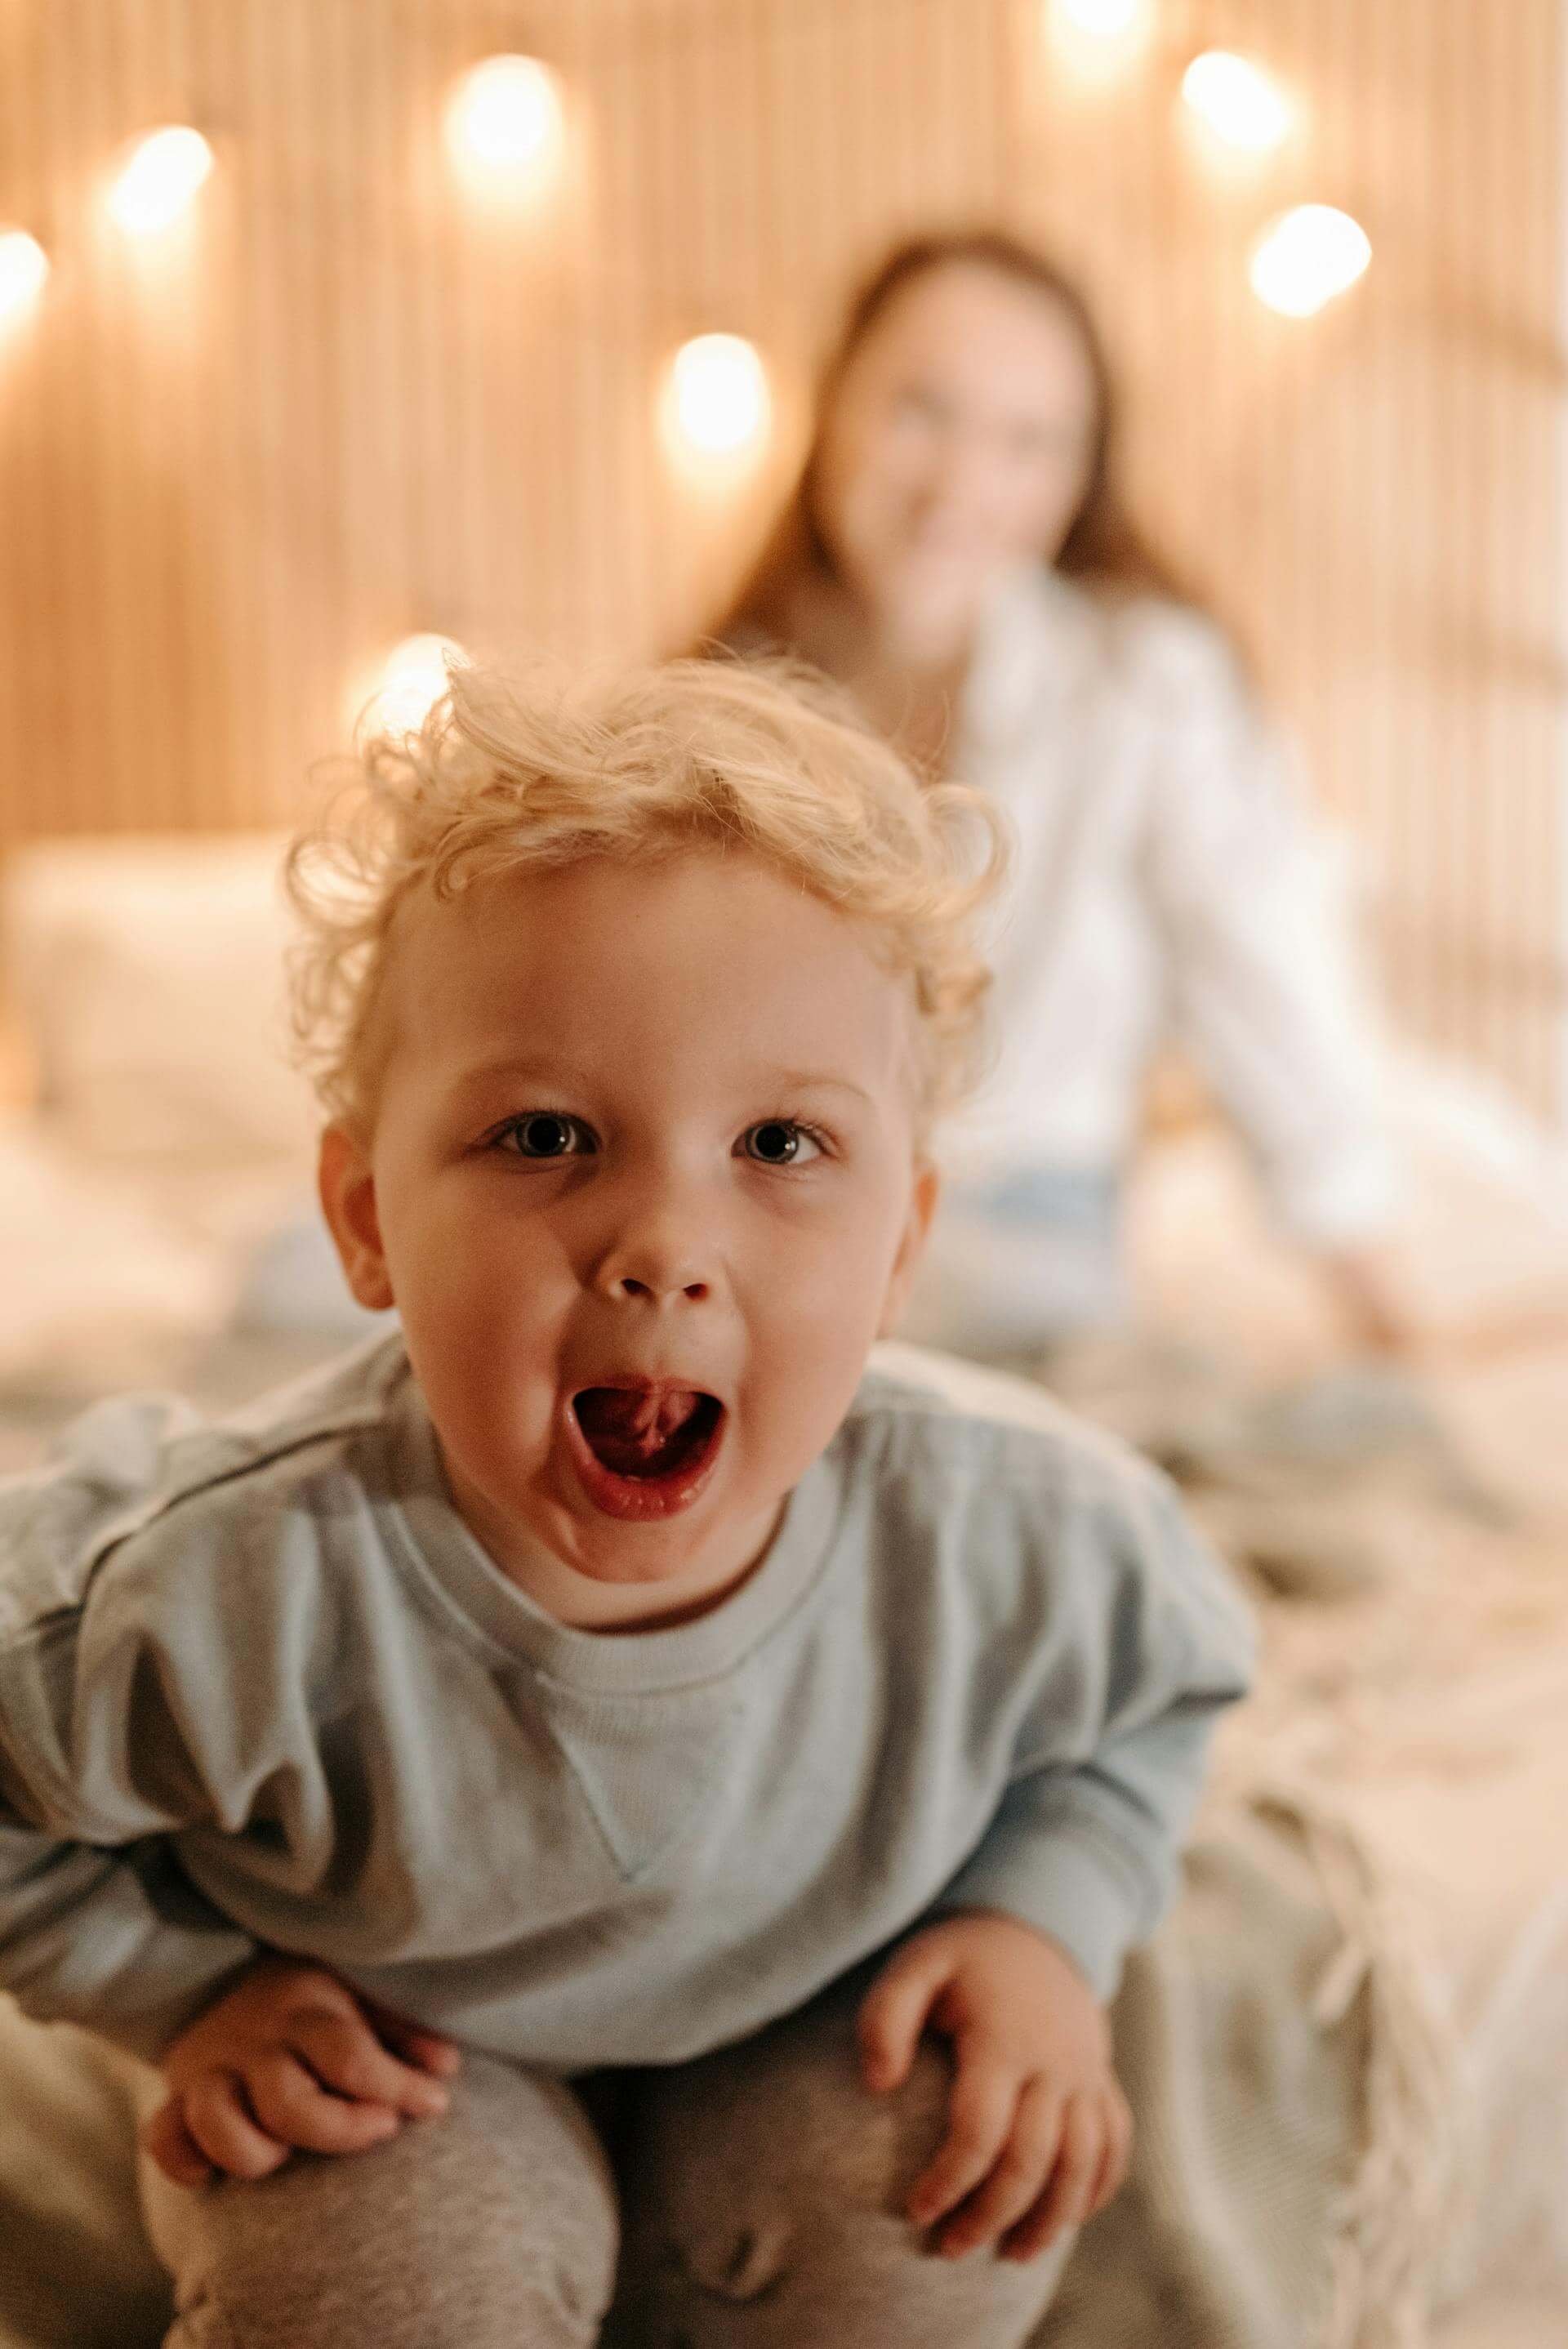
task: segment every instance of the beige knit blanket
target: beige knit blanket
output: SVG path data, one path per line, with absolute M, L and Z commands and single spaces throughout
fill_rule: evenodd
M 1179 1908 L 1151 1950 L 1134 1960 L 1118 2012 L 1121 2060 L 1140 2125 L 1131 2187 L 1084 2235 L 1035 2349 L 1426 2349 L 1439 2318 L 1503 2282 L 1557 2298 L 1568 2340 L 1568 1539 L 1553 1528 L 1490 1526 L 1372 1469 L 1357 1478 L 1358 1526 L 1381 1564 L 1358 1590 L 1328 1604 L 1262 1597 L 1266 1654 L 1257 1695 L 1228 1725 Z

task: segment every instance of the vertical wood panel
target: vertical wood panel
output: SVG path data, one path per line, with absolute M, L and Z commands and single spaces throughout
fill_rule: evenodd
M 1305 746 L 1317 794 L 1360 835 L 1384 891 L 1383 953 L 1405 1019 L 1555 1104 L 1562 1016 L 1560 760 L 1561 43 L 1559 0 L 1164 0 L 1152 53 L 1099 91 L 1076 85 L 1042 39 L 1039 0 L 0 0 L 0 216 L 36 227 L 57 264 L 42 312 L 0 339 L 0 841 L 45 831 L 284 821 L 304 802 L 308 762 L 340 743 L 349 680 L 397 636 L 419 627 L 615 654 L 677 642 L 719 590 L 791 462 L 830 308 L 891 233 L 926 221 L 1000 216 L 1045 239 L 1091 283 L 1129 386 L 1134 480 L 1163 538 L 1233 615 Z M 579 175 L 539 220 L 482 216 L 453 186 L 438 141 L 439 104 L 462 67 L 500 47 L 539 48 L 564 75 L 579 134 Z M 670 474 L 653 426 L 655 372 L 685 334 L 721 325 L 763 340 L 781 399 L 779 443 L 758 476 L 707 500 Z M 97 181 L 125 138 L 179 118 L 208 129 L 221 157 L 182 266 L 132 265 L 97 207 Z M 1305 132 L 1251 178 L 1205 171 L 1174 118 L 1186 58 L 1213 42 L 1253 54 L 1310 101 Z M 1367 222 L 1377 256 L 1363 287 L 1315 322 L 1274 320 L 1246 292 L 1245 254 L 1263 219 L 1305 195 L 1343 202 Z

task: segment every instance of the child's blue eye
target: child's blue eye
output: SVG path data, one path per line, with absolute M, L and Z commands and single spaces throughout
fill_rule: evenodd
M 820 1154 L 820 1143 L 807 1128 L 791 1121 L 769 1120 L 747 1129 L 740 1138 L 739 1152 L 758 1163 L 777 1166 L 805 1164 Z
M 512 1121 L 494 1137 L 498 1147 L 529 1159 L 549 1160 L 590 1154 L 597 1147 L 591 1131 L 577 1119 L 559 1112 L 538 1112 Z

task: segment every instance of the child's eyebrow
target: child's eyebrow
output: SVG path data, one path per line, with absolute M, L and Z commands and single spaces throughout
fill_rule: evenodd
M 499 1082 L 537 1084 L 548 1087 L 577 1089 L 588 1081 L 589 1073 L 542 1056 L 518 1059 L 502 1057 L 463 1069 L 454 1081 L 454 1091 L 464 1092 Z M 747 1077 L 747 1089 L 780 1096 L 810 1092 L 832 1092 L 868 1106 L 874 1106 L 871 1093 L 854 1081 L 830 1071 L 818 1070 L 759 1067 Z
M 825 1071 L 781 1070 L 768 1071 L 760 1077 L 760 1081 L 786 1092 L 822 1091 L 842 1094 L 872 1106 L 872 1097 L 861 1086 L 851 1080 Z
M 542 1095 L 583 1092 L 589 1072 L 544 1057 L 520 1059 L 502 1057 L 461 1067 L 451 1077 L 448 1090 L 449 1098 L 460 1103 L 471 1096 L 482 1096 L 500 1087 L 525 1087 Z

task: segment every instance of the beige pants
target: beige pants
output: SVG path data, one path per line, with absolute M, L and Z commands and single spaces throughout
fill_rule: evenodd
M 616 2076 L 611 2104 L 493 2059 L 469 2057 L 449 2114 L 356 2158 L 296 2157 L 272 2179 L 182 2193 L 151 2172 L 143 2183 L 152 2239 L 174 2277 L 179 2312 L 168 2349 L 574 2349 L 597 2342 L 634 2349 L 1019 2349 L 1054 2293 L 1067 2246 L 1023 2266 L 979 2251 L 954 2262 L 932 2255 L 902 2215 L 903 2197 L 939 2137 L 946 2108 L 946 2067 L 929 2049 L 903 2092 L 874 2098 L 857 2081 L 852 2031 L 861 1982 L 852 1982 L 740 2046 L 671 2070 Z

